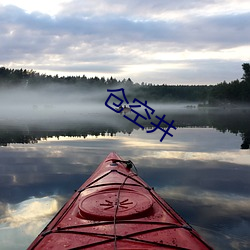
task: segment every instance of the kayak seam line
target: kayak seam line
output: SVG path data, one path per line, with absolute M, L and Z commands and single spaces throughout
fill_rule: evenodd
M 63 206 L 56 214 L 50 222 L 43 230 L 40 235 L 41 235 L 40 240 L 39 238 L 37 242 L 34 241 L 34 247 L 33 245 L 32 249 L 35 249 L 40 243 L 46 235 L 50 234 L 50 233 L 54 229 L 46 231 L 48 230 L 45 230 L 51 226 L 51 228 L 55 228 L 56 226 L 65 215 L 72 206 L 76 201 L 78 198 L 80 194 L 75 192 L 76 196 L 72 202 L 71 202 L 67 208 L 66 205 L 70 202 L 66 202 Z M 63 213 L 54 223 L 53 225 L 53 222 L 56 218 L 62 211 Z
M 88 188 L 90 186 L 101 179 L 110 174 L 113 170 L 110 170 L 110 171 L 106 173 L 94 180 L 85 187 L 84 189 Z
M 181 215 L 180 215 L 166 202 L 165 202 L 172 210 L 172 211 L 169 209 L 167 207 L 161 200 L 161 199 L 156 196 L 151 190 L 149 190 L 150 194 L 159 202 L 159 204 L 163 206 L 170 214 L 174 216 L 174 218 L 182 224 L 182 223 L 177 216 L 178 216 L 187 224 L 185 225 L 184 225 L 190 232 L 193 236 L 201 242 L 205 244 L 209 249 L 214 249 L 210 247 L 199 235 L 193 228 L 190 224 L 183 219 Z
M 89 184 L 84 188 L 80 190 L 77 191 L 77 194 L 75 198 L 74 199 L 65 210 L 62 215 L 54 224 L 54 226 L 52 226 L 52 228 L 56 226 L 62 219 L 66 213 L 71 208 L 78 198 L 81 192 L 82 192 L 88 188 L 90 188 L 91 185 L 103 178 L 110 174 L 112 172 L 116 172 L 131 179 L 135 181 L 141 185 L 142 187 L 147 188 L 143 184 L 136 180 L 134 178 L 124 174 L 114 169 L 113 169 L 99 177 Z M 62 209 L 58 211 L 54 218 L 56 218 L 56 215 L 60 213 L 64 208 L 67 203 L 62 207 Z M 43 232 L 42 232 L 41 236 L 46 235 L 48 234 L 46 233 L 50 231 L 45 231 Z M 138 175 L 136 173 L 132 172 L 134 175 Z M 53 218 L 51 222 L 52 224 L 53 220 Z M 44 229 L 45 230 L 47 227 Z
M 117 237 L 123 238 L 127 238 L 133 236 L 139 235 L 147 233 L 149 233 L 160 230 L 180 229 L 183 229 L 189 231 L 189 229 L 184 226 L 181 226 L 173 224 L 173 225 L 164 226 L 160 227 L 152 228 L 154 229 L 149 229 L 141 231 L 134 232 L 130 234 L 126 235 L 118 235 Z M 65 228 L 58 228 L 58 229 L 45 232 L 48 234 L 57 233 L 59 233 L 80 234 L 104 236 L 108 236 L 112 237 L 115 235 L 109 234 L 94 233 L 90 232 L 76 231 L 65 230 Z
M 129 240 L 142 242 L 150 244 L 157 245 L 164 247 L 169 247 L 175 249 L 180 249 L 187 250 L 187 248 L 180 247 L 166 244 L 150 241 L 146 241 L 144 240 L 133 238 L 135 236 L 140 236 L 140 235 L 149 233 L 161 230 L 177 229 L 181 229 L 188 230 L 184 227 L 174 225 L 176 226 L 164 227 L 159 227 L 142 231 L 136 232 L 126 235 L 117 235 L 117 240 L 129 239 L 127 240 Z M 71 250 L 82 249 L 82 247 L 86 248 L 102 244 L 108 243 L 113 241 L 114 235 L 106 234 L 101 234 L 88 232 L 68 231 L 55 231 L 52 233 L 60 233 L 79 234 L 88 235 L 101 236 L 112 237 L 112 239 L 108 239 L 101 241 L 92 243 L 84 246 L 80 246 L 75 248 L 71 248 Z
M 100 184 L 92 186 L 87 187 L 89 188 L 93 188 L 105 186 L 117 185 L 121 185 L 121 183 L 117 183 L 119 182 L 115 183 L 108 183 Z M 142 186 L 138 184 L 128 183 L 126 185 L 126 183 L 123 185 L 132 186 L 136 186 L 140 187 Z M 88 189 L 86 188 L 83 189 L 78 191 L 78 192 L 81 191 L 79 192 L 86 190 L 84 189 Z
M 144 185 L 143 183 L 138 180 L 134 179 L 134 178 L 123 173 L 115 169 L 114 169 L 104 174 L 87 185 L 85 188 L 78 190 L 78 192 L 81 192 L 89 188 L 96 187 L 91 185 L 95 184 L 94 183 L 102 179 L 110 174 L 110 173 L 115 172 L 132 180 L 139 184 L 139 186 L 143 187 L 147 190 L 152 190 L 153 188 L 149 186 Z M 132 175 L 139 176 L 136 173 L 132 172 L 134 174 Z M 100 186 L 102 185 L 104 184 L 100 184 Z M 120 184 L 122 184 L 121 182 Z
M 153 193 L 150 189 L 149 192 L 160 205 L 166 210 L 181 224 L 183 224 L 183 223 L 176 215 L 177 215 L 180 215 L 176 212 L 174 212 L 173 214 L 174 209 L 172 212 L 164 203 L 163 203 L 161 199 L 159 199 L 159 197 L 154 194 L 154 191 Z M 192 229 L 192 228 L 181 216 L 180 218 Z M 169 204 L 165 201 L 166 204 L 171 208 L 172 208 Z M 177 214 L 175 215 L 175 214 L 175 213 Z
M 163 199 L 155 193 L 153 188 L 151 187 L 140 178 L 136 179 L 138 175 L 135 165 L 130 161 L 115 160 L 120 163 L 119 165 L 124 167 L 124 164 L 127 164 L 126 168 L 130 170 L 123 173 L 116 169 L 106 170 L 100 177 L 96 173 L 96 178 L 88 184 L 82 185 L 85 187 L 77 189 L 70 201 L 66 202 L 62 208 L 57 213 L 48 225 L 43 230 L 41 234 L 41 238 L 33 245 L 32 250 L 48 235 L 55 233 L 79 234 L 100 237 L 105 237 L 107 238 L 98 242 L 94 242 L 84 246 L 83 245 L 72 249 L 81 249 L 99 245 L 102 244 L 107 244 L 114 241 L 114 246 L 116 250 L 116 240 L 133 241 L 156 245 L 156 246 L 187 250 L 186 248 L 160 243 L 163 241 L 156 242 L 142 239 L 138 239 L 138 237 L 142 237 L 152 233 L 160 230 L 167 231 L 173 229 L 182 229 L 188 231 L 187 234 L 189 233 L 197 240 L 205 244 L 210 249 L 214 249 L 209 246 L 189 224 Z M 119 189 L 113 188 L 117 191 L 116 208 L 113 221 L 107 221 L 83 225 L 64 227 L 60 227 L 58 226 L 75 204 L 81 195 L 81 193 L 87 189 L 111 185 L 120 185 Z M 155 201 L 162 209 L 176 220 L 177 224 L 172 223 L 160 222 L 139 221 L 117 220 L 116 215 L 119 209 L 119 205 L 120 192 L 127 189 L 123 186 L 130 186 L 137 186 L 141 188 L 145 188 Z M 142 231 L 134 232 L 127 235 L 116 235 L 116 227 L 119 223 L 121 229 L 124 224 L 143 224 L 147 225 L 150 224 L 156 226 L 154 228 L 149 228 Z M 114 225 L 114 234 L 106 234 L 90 232 L 81 232 L 73 229 L 87 228 L 93 226 L 110 225 Z M 113 172 L 125 177 L 122 183 L 113 183 L 95 184 L 99 181 L 103 179 Z M 135 183 L 124 183 L 129 179 Z M 136 173 L 130 169 L 135 166 Z M 128 162 L 132 163 L 132 167 L 128 167 Z M 61 212 L 61 215 L 58 219 L 56 218 Z M 170 244 L 176 244 L 170 241 Z M 111 237 L 110 240 L 106 237 Z M 162 225 L 163 226 L 157 226 L 155 225 Z
M 135 221 L 123 220 L 119 220 L 115 222 L 118 224 L 143 224 L 156 225 L 160 225 L 179 226 L 179 225 L 171 223 L 155 221 Z M 58 227 L 59 230 L 70 229 L 76 228 L 80 228 L 94 226 L 101 226 L 106 225 L 113 224 L 113 221 L 105 221 L 103 222 L 94 223 L 83 225 L 72 226 L 66 227 Z
M 47 225 L 41 234 L 42 237 L 47 235 L 48 233 L 49 232 L 53 230 L 54 229 L 47 231 L 44 230 L 47 228 L 48 228 L 48 226 L 52 224 L 51 228 L 55 228 L 57 224 L 61 223 L 60 222 L 66 214 L 71 208 L 78 198 L 80 194 L 81 193 L 77 193 L 75 198 L 74 199 L 65 210 L 64 212 L 63 209 L 64 209 L 67 204 L 66 202 L 65 204 L 58 212 L 54 217 L 50 223 L 51 224 Z M 53 221 L 60 212 L 62 212 L 63 211 L 63 213 L 59 219 L 53 224 L 52 225 Z

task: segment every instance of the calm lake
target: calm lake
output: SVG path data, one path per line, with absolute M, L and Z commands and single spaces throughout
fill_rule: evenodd
M 160 142 L 163 132 L 159 129 L 151 133 L 145 132 L 154 128 L 152 124 L 140 121 L 146 129 L 143 130 L 121 115 L 114 112 L 103 105 L 104 112 L 98 111 L 81 113 L 77 111 L 65 110 L 59 112 L 51 111 L 53 107 L 40 107 L 34 106 L 29 110 L 32 114 L 28 116 L 15 114 L 14 118 L 10 112 L 0 118 L 0 237 L 0 249 L 25 249 L 79 186 L 87 179 L 100 163 L 111 151 L 115 151 L 126 160 L 131 159 L 137 167 L 139 175 L 151 186 L 183 217 L 205 238 L 208 243 L 216 249 L 250 249 L 250 109 L 243 110 L 239 109 L 200 109 L 181 105 L 161 107 L 156 106 L 155 110 L 162 114 L 166 114 L 165 120 L 169 122 L 173 120 L 177 130 L 169 129 L 174 137 L 167 136 Z M 39 113 L 37 117 L 32 113 Z M 159 123 L 154 119 L 155 124 Z

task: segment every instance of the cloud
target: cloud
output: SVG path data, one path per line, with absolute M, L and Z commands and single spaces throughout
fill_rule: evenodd
M 235 11 L 239 11 L 239 7 L 234 5 L 230 7 L 234 1 L 233 0 L 229 1 L 224 0 L 216 1 L 211 1 L 207 0 L 203 1 L 194 0 L 188 1 L 183 0 L 175 1 L 167 1 L 157 0 L 153 1 L 147 0 L 143 1 L 143 5 L 140 0 L 130 0 L 119 2 L 112 0 L 106 0 L 102 1 L 94 0 L 88 0 L 83 2 L 78 0 L 68 2 L 64 4 L 65 8 L 60 12 L 66 15 L 75 15 L 91 17 L 95 16 L 119 16 L 126 17 L 128 16 L 135 19 L 147 20 L 152 19 L 160 19 L 162 18 L 170 20 L 173 18 L 182 18 L 195 15 L 200 16 L 205 11 L 207 14 L 210 11 L 214 11 L 214 8 L 229 12 L 231 10 Z M 240 10 L 245 7 L 244 3 L 248 4 L 247 0 L 243 0 Z M 225 6 L 229 6 L 226 9 Z
M 4 212 L 0 218 L 0 232 L 1 249 L 26 249 L 29 245 L 42 230 L 45 226 L 52 218 L 63 204 L 62 202 L 62 198 L 58 196 L 45 196 L 47 197 L 37 198 L 32 197 L 17 204 L 5 204 L 5 208 Z M 16 238 L 13 241 L 13 236 Z
M 222 194 L 218 192 L 213 192 L 197 190 L 197 192 L 193 191 L 195 190 L 184 186 L 182 187 L 165 187 L 157 189 L 157 191 L 161 196 L 167 200 L 169 198 L 187 202 L 188 203 L 199 204 L 205 206 L 216 206 L 220 207 L 219 211 L 217 215 L 221 216 L 224 215 L 228 216 L 228 214 L 232 214 L 236 217 L 240 217 L 240 215 L 245 213 L 249 210 L 250 204 L 250 199 L 246 196 L 232 195 L 234 194 L 228 195 Z
M 150 81 L 154 83 L 165 82 L 174 83 L 178 82 L 214 83 L 226 80 L 233 80 L 241 77 L 240 66 L 244 60 L 250 60 L 247 56 L 241 57 L 240 48 L 244 47 L 249 48 L 250 32 L 248 23 L 250 22 L 250 13 L 246 11 L 247 2 L 243 1 L 243 7 L 232 7 L 235 1 L 189 1 L 167 2 L 159 0 L 155 1 L 145 1 L 142 6 L 141 1 L 133 1 L 119 2 L 111 0 L 101 1 L 75 1 L 66 2 L 63 9 L 54 16 L 37 11 L 30 13 L 21 8 L 12 5 L 0 6 L 0 50 L 1 56 L 0 63 L 5 66 L 30 68 L 44 72 L 83 74 L 87 73 L 100 76 L 112 76 L 122 78 L 135 77 L 135 81 Z M 235 51 L 232 63 L 240 68 L 231 71 L 232 62 L 226 49 L 231 49 Z M 207 72 L 201 79 L 199 70 Z M 224 67 L 215 67 L 211 66 L 222 63 Z M 209 67 L 202 68 L 205 62 Z M 212 57 L 217 53 L 216 59 Z M 159 61 L 158 55 L 162 55 Z M 197 68 L 197 72 L 191 69 Z M 218 73 L 214 74 L 215 69 Z
M 40 221 L 43 218 L 50 217 L 58 211 L 59 207 L 58 208 L 58 203 L 55 197 L 44 197 L 42 198 L 32 198 L 28 200 L 26 200 L 18 204 L 12 205 L 8 204 L 7 208 L 5 211 L 6 216 L 1 219 L 0 222 L 3 223 L 7 224 L 11 227 L 19 227 L 24 224 L 34 224 L 34 220 Z M 32 230 L 29 232 L 32 233 Z

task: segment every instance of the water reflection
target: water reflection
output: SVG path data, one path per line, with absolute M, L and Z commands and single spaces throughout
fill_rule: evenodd
M 109 152 L 114 150 L 125 159 L 130 159 L 136 164 L 140 176 L 150 185 L 189 222 L 196 227 L 203 236 L 217 249 L 250 249 L 250 200 L 249 196 L 250 192 L 249 180 L 250 176 L 250 157 L 249 150 L 239 150 L 243 138 L 240 131 L 247 131 L 249 123 L 236 128 L 236 124 L 232 125 L 228 122 L 237 118 L 231 117 L 223 128 L 222 124 L 224 118 L 219 119 L 219 115 L 204 122 L 207 113 L 198 115 L 183 116 L 179 114 L 169 114 L 169 117 L 182 117 L 185 121 L 176 119 L 178 127 L 173 137 L 166 138 L 162 143 L 159 141 L 162 135 L 161 131 L 149 134 L 140 129 L 135 129 L 132 123 L 117 115 L 112 122 L 103 124 L 95 123 L 91 126 L 83 123 L 51 123 L 49 127 L 29 126 L 25 133 L 38 141 L 34 144 L 24 144 L 12 143 L 17 133 L 24 134 L 23 129 L 17 130 L 13 127 L 8 130 L 1 130 L 1 137 L 5 132 L 7 147 L 0 147 L 0 240 L 2 249 L 25 249 L 58 209 L 90 175 Z M 249 122 L 247 117 L 244 122 Z
M 51 219 L 61 206 L 60 202 L 60 197 L 50 196 L 52 197 L 34 198 L 34 197 L 16 204 L 1 204 L 4 206 L 2 215 L 0 219 L 0 233 L 1 249 L 22 249 L 30 244 L 30 238 L 34 238 L 37 234 L 37 230 L 42 230 L 46 224 L 48 219 Z
M 46 218 L 47 217 L 57 212 L 59 208 L 57 200 L 55 197 L 50 197 L 36 198 L 34 197 L 16 204 L 7 204 L 4 210 L 5 212 L 5 216 L 4 218 L 0 220 L 0 222 L 6 225 L 8 224 L 11 228 L 14 228 L 22 226 L 25 224 L 31 224 L 31 220 L 33 226 L 35 221 L 40 222 L 41 222 L 44 217 Z M 33 233 L 31 232 L 29 227 L 26 227 L 25 233 Z
M 65 119 L 56 117 L 42 120 L 41 119 L 28 121 L 19 119 L 18 122 L 12 120 L 0 122 L 0 145 L 5 146 L 9 145 L 11 143 L 21 143 L 25 144 L 30 143 L 36 143 L 40 140 L 55 137 L 60 138 L 60 136 L 81 137 L 85 138 L 89 135 L 96 136 L 104 136 L 108 134 L 112 136 L 121 132 L 128 134 L 130 134 L 134 131 L 140 129 L 137 125 L 126 119 L 121 115 L 104 110 L 103 112 L 99 113 L 75 114 L 71 118 Z M 230 131 L 228 132 L 241 136 L 242 140 L 239 146 L 242 149 L 249 149 L 250 141 L 250 109 L 240 110 L 242 109 L 234 110 L 201 110 L 198 109 L 190 110 L 181 109 L 172 111 L 168 109 L 162 109 L 158 108 L 158 115 L 165 114 L 169 122 L 173 120 L 175 121 L 174 126 L 179 127 L 193 127 L 206 127 L 214 128 L 222 132 Z M 159 122 L 156 118 L 152 117 L 152 119 L 146 121 L 142 119 L 137 121 L 146 128 L 146 130 L 152 129 L 150 122 L 158 123 Z M 174 136 L 179 132 L 173 130 Z M 132 118 L 134 114 L 127 114 Z

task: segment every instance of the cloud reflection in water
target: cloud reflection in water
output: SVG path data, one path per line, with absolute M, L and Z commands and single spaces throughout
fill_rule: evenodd
M 5 204 L 5 209 L 4 214 L 0 218 L 0 241 L 4 249 L 22 249 L 24 245 L 28 245 L 32 241 L 59 209 L 61 206 L 60 202 L 61 198 L 54 196 L 37 198 L 34 197 L 29 199 L 21 202 L 17 204 Z
M 51 218 L 51 214 L 46 213 L 47 208 L 54 214 L 61 205 L 56 194 L 68 199 L 74 189 L 78 188 L 89 176 L 108 153 L 115 150 L 125 159 L 131 159 L 137 167 L 140 175 L 148 184 L 152 186 L 189 222 L 200 228 L 205 237 L 216 246 L 216 249 L 243 249 L 243 244 L 249 247 L 250 217 L 248 211 L 250 211 L 249 189 L 250 170 L 249 165 L 250 159 L 249 152 L 237 150 L 241 138 L 229 133 L 222 133 L 214 129 L 206 128 L 198 129 L 178 128 L 174 137 L 166 139 L 163 143 L 159 143 L 160 133 L 147 134 L 141 130 L 136 130 L 130 135 L 119 133 L 114 137 L 109 136 L 78 138 L 54 138 L 31 145 L 13 144 L 7 148 L 3 148 L 0 152 L 1 161 L 0 166 L 2 182 L 0 184 L 1 211 L 4 212 L 0 222 L 2 224 L 1 235 L 6 246 L 12 246 L 4 240 L 10 240 L 11 236 L 16 235 L 16 249 L 24 248 L 35 238 L 31 234 L 40 232 L 42 228 Z M 32 220 L 32 223 L 25 224 L 25 219 Z M 37 198 L 29 199 L 32 195 Z M 218 238 L 219 233 L 224 236 Z

